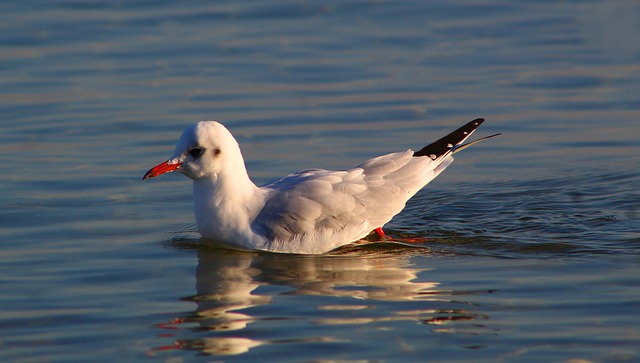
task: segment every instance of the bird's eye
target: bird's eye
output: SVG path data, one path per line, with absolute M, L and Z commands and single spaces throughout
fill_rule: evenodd
M 194 147 L 196 148 L 193 148 L 188 152 L 191 157 L 196 158 L 200 157 L 203 154 L 204 150 L 198 147 Z

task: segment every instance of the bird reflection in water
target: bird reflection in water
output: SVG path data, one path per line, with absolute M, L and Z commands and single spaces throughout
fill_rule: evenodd
M 486 315 L 466 310 L 473 304 L 458 300 L 460 296 L 471 292 L 439 291 L 437 282 L 423 281 L 427 269 L 415 267 L 411 261 L 417 249 L 384 243 L 379 243 L 340 251 L 327 255 L 292 255 L 233 251 L 215 248 L 198 248 L 198 266 L 196 272 L 196 295 L 182 298 L 197 304 L 195 311 L 156 326 L 172 333 L 159 335 L 175 338 L 182 332 L 191 336 L 178 339 L 169 345 L 154 348 L 152 352 L 177 349 L 195 350 L 207 355 L 228 355 L 245 353 L 251 349 L 266 344 L 324 342 L 342 342 L 350 340 L 343 337 L 323 336 L 289 339 L 253 339 L 243 332 L 250 323 L 280 321 L 280 326 L 286 326 L 287 322 L 304 320 L 313 325 L 353 325 L 395 321 L 417 322 L 431 327 L 434 333 L 460 333 L 460 329 L 447 326 L 457 322 L 487 320 Z M 273 304 L 283 295 L 296 295 L 340 298 L 334 304 L 322 298 L 314 301 L 312 318 L 299 313 L 288 313 L 287 305 L 276 311 L 282 316 L 273 316 L 263 311 L 254 313 L 251 308 Z M 376 306 L 376 302 L 413 302 L 405 309 L 399 309 L 385 316 L 370 313 Z M 475 330 L 484 325 L 476 323 L 472 324 Z

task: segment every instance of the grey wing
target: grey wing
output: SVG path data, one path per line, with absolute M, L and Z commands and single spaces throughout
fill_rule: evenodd
M 365 205 L 358 203 L 358 195 L 367 191 L 362 169 L 357 168 L 347 171 L 329 171 L 317 169 L 303 171 L 263 186 L 272 190 L 270 198 L 254 221 L 253 226 L 256 232 L 263 234 L 268 240 L 286 240 L 299 238 L 303 235 L 315 235 L 329 231 L 340 231 L 350 227 L 355 223 L 361 223 L 365 210 Z
M 439 164 L 428 158 L 412 158 L 413 151 L 408 150 L 404 152 L 390 154 L 371 159 L 353 169 L 342 171 L 329 171 L 317 169 L 303 171 L 264 186 L 272 190 L 272 196 L 255 220 L 253 226 L 256 231 L 270 240 L 281 241 L 301 241 L 307 237 L 321 240 L 334 239 L 337 246 L 354 241 L 363 237 L 375 228 L 382 226 L 403 209 L 407 200 L 438 174 L 434 170 Z
M 366 184 L 369 192 L 359 197 L 368 207 L 367 217 L 372 224 L 374 228 L 381 227 L 404 208 L 408 200 L 446 168 L 454 160 L 450 156 L 435 161 L 429 158 L 413 157 L 414 151 L 408 150 L 403 152 L 388 154 L 369 160 L 358 166 L 364 170 Z

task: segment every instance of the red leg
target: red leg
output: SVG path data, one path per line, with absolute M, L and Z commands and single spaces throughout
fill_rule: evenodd
M 373 230 L 378 237 L 378 241 L 382 240 L 387 241 L 391 240 L 396 242 L 409 243 L 420 243 L 418 244 L 426 243 L 430 241 L 430 239 L 426 237 L 399 237 L 401 236 L 388 237 L 386 233 L 383 231 L 382 227 L 378 227 Z
M 405 238 L 398 240 L 398 241 L 406 243 L 416 243 L 421 244 L 426 243 L 430 241 L 430 239 L 425 237 L 414 237 L 412 238 Z

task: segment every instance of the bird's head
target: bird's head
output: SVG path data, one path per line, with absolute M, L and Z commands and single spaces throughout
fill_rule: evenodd
M 228 164 L 239 160 L 242 164 L 242 158 L 238 144 L 230 132 L 221 124 L 215 121 L 201 121 L 185 129 L 176 145 L 173 155 L 168 160 L 153 167 L 144 175 L 143 180 L 161 175 L 165 173 L 176 171 L 183 174 L 191 179 L 196 180 L 206 177 L 216 178 L 225 168 L 233 168 L 234 164 L 230 166 Z M 245 167 L 238 165 L 234 167 Z

